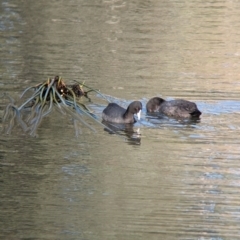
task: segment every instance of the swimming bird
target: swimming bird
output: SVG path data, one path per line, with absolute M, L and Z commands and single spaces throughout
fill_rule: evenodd
M 102 115 L 102 119 L 105 121 L 115 123 L 135 123 L 136 121 L 135 117 L 134 119 L 134 114 L 136 114 L 138 118 L 139 121 L 142 108 L 142 103 L 139 101 L 134 101 L 129 105 L 127 109 L 124 108 L 115 103 L 109 103 L 107 107 L 103 110 Z
M 194 102 L 187 101 L 182 99 L 172 100 L 167 101 L 159 97 L 154 97 L 147 102 L 146 107 L 148 113 L 158 112 L 170 117 L 181 118 L 198 118 L 202 114 L 201 113 Z

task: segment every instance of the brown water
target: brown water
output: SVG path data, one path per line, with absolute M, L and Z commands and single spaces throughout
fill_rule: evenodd
M 122 138 L 109 133 L 94 123 L 97 133 L 92 132 L 83 125 L 81 137 L 77 138 L 71 120 L 62 116 L 56 112 L 45 118 L 38 130 L 38 137 L 34 138 L 24 134 L 20 128 L 15 128 L 11 136 L 0 134 L 0 239 L 7 239 L 168 239 L 231 240 L 240 238 L 240 209 L 239 205 L 240 165 L 239 128 L 240 98 L 239 70 L 240 60 L 240 26 L 239 1 L 188 1 L 146 0 L 130 1 L 114 0 L 98 1 L 94 0 L 44 1 L 5 0 L 1 2 L 0 15 L 0 63 L 0 94 L 7 92 L 16 99 L 25 88 L 58 74 L 69 80 L 76 79 L 113 96 L 113 100 L 125 106 L 134 99 L 141 100 L 144 105 L 150 97 L 158 95 L 167 98 L 183 98 L 195 101 L 203 113 L 201 121 L 196 123 L 182 122 L 166 119 L 147 119 L 143 110 L 143 119 L 134 126 L 135 133 L 138 129 L 142 135 L 120 132 Z M 93 103 L 89 105 L 100 118 L 102 110 L 106 104 L 93 94 Z M 0 115 L 2 115 L 6 100 L 0 99 Z

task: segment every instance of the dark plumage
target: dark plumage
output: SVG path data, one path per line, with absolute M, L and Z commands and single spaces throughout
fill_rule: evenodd
M 158 97 L 154 97 L 147 102 L 146 106 L 147 112 L 151 113 L 156 112 L 157 112 L 161 113 L 170 117 L 181 118 L 198 118 L 201 114 L 201 113 L 198 109 L 196 103 L 185 100 L 180 99 L 178 100 L 174 100 L 166 101 L 163 99 Z
M 132 123 L 136 122 L 135 117 L 134 119 L 134 114 L 137 114 L 139 120 L 140 118 L 140 114 L 142 109 L 142 105 L 141 102 L 137 101 L 134 101 L 129 105 L 127 109 L 122 108 L 122 107 L 115 103 L 111 103 L 103 110 L 102 117 L 104 121 L 115 123 Z

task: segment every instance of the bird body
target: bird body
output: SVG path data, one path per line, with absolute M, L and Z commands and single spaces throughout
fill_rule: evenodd
M 115 103 L 109 103 L 107 107 L 103 110 L 102 117 L 104 121 L 115 123 L 132 123 L 136 122 L 135 117 L 134 119 L 134 114 L 137 114 L 139 120 L 140 118 L 140 114 L 142 109 L 142 105 L 141 102 L 137 101 L 134 101 L 129 105 L 127 109 L 124 108 Z
M 181 118 L 198 118 L 201 114 L 201 113 L 194 102 L 191 102 L 186 100 L 180 99 L 167 101 L 163 99 L 158 97 L 153 97 L 155 98 L 150 99 L 147 104 L 146 106 L 147 110 L 148 113 L 158 112 L 170 117 Z

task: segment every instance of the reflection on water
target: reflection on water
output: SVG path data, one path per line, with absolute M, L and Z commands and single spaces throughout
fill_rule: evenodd
M 107 126 L 104 130 L 110 134 L 117 134 L 118 136 L 122 136 L 126 137 L 127 143 L 135 145 L 139 145 L 141 142 L 141 137 L 140 130 L 139 128 L 135 130 L 134 129 L 134 124 L 121 124 L 111 123 L 104 121 L 103 120 L 103 124 Z M 111 130 L 113 131 L 110 131 Z
M 0 42 L 1 64 L 0 97 L 6 91 L 15 99 L 27 86 L 36 84 L 54 75 L 62 75 L 64 79 L 84 81 L 89 85 L 113 97 L 109 98 L 124 107 L 133 100 L 141 100 L 144 106 L 142 120 L 131 126 L 108 126 L 118 133 L 110 134 L 101 126 L 91 122 L 97 133 L 81 125 L 82 132 L 76 139 L 72 119 L 57 113 L 45 118 L 39 128 L 36 139 L 29 137 L 16 127 L 11 135 L 0 135 L 0 187 L 1 191 L 0 218 L 0 239 L 7 239 L 152 239 L 189 239 L 214 240 L 239 239 L 239 190 L 240 158 L 238 130 L 240 125 L 239 116 L 240 109 L 239 84 L 239 1 L 233 1 L 121 1 L 75 1 L 15 1 L 1 1 L 0 16 Z M 194 122 L 145 115 L 145 104 L 153 96 L 160 96 L 167 99 L 181 98 L 196 102 L 202 113 L 200 121 Z M 90 102 L 85 102 L 101 120 L 101 113 L 107 103 L 93 94 Z M 0 127 L 2 127 L 2 115 L 6 101 L 0 98 Z

